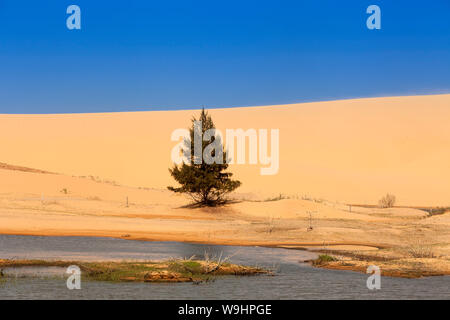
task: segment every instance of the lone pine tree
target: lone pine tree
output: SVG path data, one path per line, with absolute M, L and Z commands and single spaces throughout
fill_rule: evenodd
M 188 194 L 196 205 L 214 206 L 226 203 L 225 196 L 240 186 L 242 182 L 231 179 L 232 173 L 225 171 L 228 167 L 226 151 L 225 151 L 220 137 L 213 134 L 215 127 L 211 117 L 203 108 L 202 110 L 199 119 L 192 118 L 192 125 L 189 131 L 190 135 L 189 139 L 184 140 L 187 152 L 185 156 L 188 161 L 184 162 L 179 165 L 175 165 L 168 170 L 172 176 L 180 185 L 180 187 L 173 187 L 169 186 L 168 189 L 174 192 Z M 207 159 L 214 159 L 214 161 L 206 161 L 203 158 L 206 149 Z M 211 136 L 209 140 L 205 141 L 202 139 L 207 136 Z M 215 148 L 210 147 L 215 144 Z

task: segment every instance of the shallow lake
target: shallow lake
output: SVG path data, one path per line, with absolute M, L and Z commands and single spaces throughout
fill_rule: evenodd
M 236 263 L 263 266 L 278 269 L 277 276 L 225 277 L 206 284 L 196 285 L 189 283 L 163 284 L 137 283 L 118 283 L 82 281 L 81 290 L 68 290 L 60 269 L 38 270 L 32 276 L 29 271 L 9 270 L 7 279 L 0 282 L 0 299 L 389 299 L 450 299 L 450 277 L 431 277 L 419 279 L 406 279 L 387 277 L 382 277 L 380 290 L 369 290 L 366 286 L 367 275 L 355 272 L 317 269 L 302 261 L 314 258 L 315 254 L 307 251 L 276 248 L 227 246 L 195 244 L 176 242 L 157 242 L 135 241 L 121 239 L 88 237 L 47 237 L 0 235 L 0 259 L 48 259 L 93 261 L 98 260 L 158 260 L 196 256 L 201 257 L 206 253 L 210 256 L 231 257 L 230 261 Z

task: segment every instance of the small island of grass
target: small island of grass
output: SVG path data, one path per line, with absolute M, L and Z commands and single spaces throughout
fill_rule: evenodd
M 194 283 L 207 282 L 214 279 L 218 276 L 225 276 L 229 275 L 238 276 L 245 276 L 265 274 L 272 274 L 272 272 L 263 268 L 239 265 L 226 262 L 217 262 L 201 260 L 172 259 L 172 260 L 152 262 L 153 261 L 139 262 L 98 262 L 64 261 L 28 260 L 0 260 L 0 277 L 8 277 L 2 270 L 10 268 L 39 267 L 59 267 L 66 268 L 72 265 L 78 266 L 81 270 L 83 279 L 96 281 L 131 282 L 192 282 Z

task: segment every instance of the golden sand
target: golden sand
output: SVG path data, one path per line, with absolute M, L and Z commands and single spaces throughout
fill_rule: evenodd
M 450 95 L 362 99 L 263 107 L 220 109 L 210 111 L 219 128 L 280 129 L 280 172 L 272 177 L 259 175 L 260 165 L 232 165 L 230 169 L 244 184 L 233 197 L 240 200 L 219 208 L 186 208 L 187 198 L 169 193 L 165 186 L 174 184 L 167 169 L 171 164 L 170 153 L 176 142 L 170 141 L 171 132 L 177 128 L 188 128 L 190 119 L 199 111 L 174 111 L 92 114 L 38 115 L 0 115 L 0 143 L 2 147 L 0 170 L 0 233 L 44 235 L 77 235 L 122 237 L 128 239 L 165 240 L 228 244 L 326 248 L 333 247 L 357 252 L 374 251 L 408 258 L 416 240 L 431 248 L 438 262 L 440 273 L 450 269 L 450 213 L 433 216 L 413 206 L 450 206 L 450 173 Z M 361 207 L 347 204 L 374 204 L 387 192 L 396 194 L 400 208 L 380 209 L 376 207 Z

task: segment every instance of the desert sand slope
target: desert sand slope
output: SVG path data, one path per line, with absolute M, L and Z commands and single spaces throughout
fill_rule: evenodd
M 219 129 L 280 129 L 280 169 L 277 175 L 262 177 L 259 173 L 261 165 L 233 165 L 231 169 L 243 184 L 239 192 L 271 196 L 281 193 L 301 196 L 307 194 L 317 198 L 350 203 L 376 203 L 385 192 L 396 194 L 400 205 L 450 206 L 450 141 L 450 95 L 422 96 L 361 99 L 262 107 L 222 109 L 212 110 L 211 113 Z M 170 153 L 176 143 L 170 140 L 173 129 L 189 127 L 191 117 L 198 111 L 163 111 L 158 112 L 46 115 L 0 115 L 0 143 L 2 150 L 0 162 L 78 176 L 91 175 L 126 185 L 140 187 L 164 188 L 173 183 L 166 169 L 171 165 Z M 23 184 L 18 182 L 9 192 L 16 188 L 18 192 Z M 110 198 L 108 190 L 101 198 Z
M 402 208 L 379 209 L 375 208 L 352 208 L 351 213 L 347 205 L 328 201 L 297 199 L 236 201 L 220 208 L 195 208 L 185 207 L 188 202 L 185 197 L 172 194 L 167 190 L 134 188 L 96 181 L 91 178 L 72 177 L 63 175 L 0 169 L 0 233 L 56 235 L 104 235 L 122 237 L 168 240 L 250 244 L 349 243 L 369 244 L 382 247 L 406 244 L 413 231 L 427 236 L 438 237 L 444 242 L 449 242 L 450 223 L 447 217 L 449 213 L 436 217 L 428 217 L 427 213 L 421 210 Z M 306 231 L 311 224 L 314 231 Z M 447 232 L 432 232 L 438 230 Z
M 107 236 L 134 239 L 196 242 L 224 244 L 296 247 L 307 247 L 316 250 L 337 250 L 339 254 L 345 253 L 341 264 L 326 266 L 336 268 L 344 267 L 362 271 L 374 256 L 382 257 L 383 261 L 392 261 L 386 267 L 397 275 L 410 276 L 409 270 L 413 269 L 421 274 L 450 274 L 450 212 L 437 216 L 430 217 L 424 211 L 406 208 L 393 208 L 387 209 L 352 207 L 351 212 L 348 205 L 319 199 L 309 200 L 294 197 L 279 200 L 269 199 L 238 201 L 219 208 L 186 208 L 187 199 L 163 189 L 138 188 L 116 185 L 112 183 L 99 181 L 91 177 L 75 177 L 58 174 L 43 173 L 38 170 L 4 165 L 0 172 L 0 234 L 96 236 Z M 421 250 L 431 248 L 433 257 L 417 266 L 418 261 L 409 252 L 417 247 Z M 358 260 L 348 260 L 348 254 L 358 254 Z M 248 196 L 234 193 L 233 197 L 240 198 Z M 361 259 L 361 254 L 367 254 L 367 259 Z

